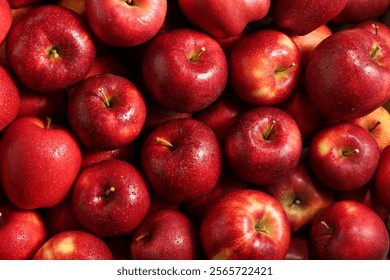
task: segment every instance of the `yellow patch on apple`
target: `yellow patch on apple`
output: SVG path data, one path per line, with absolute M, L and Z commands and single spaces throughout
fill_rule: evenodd
M 68 254 L 74 251 L 75 246 L 74 245 L 73 238 L 69 237 L 67 237 L 58 244 L 57 249 L 60 253 L 64 254 Z

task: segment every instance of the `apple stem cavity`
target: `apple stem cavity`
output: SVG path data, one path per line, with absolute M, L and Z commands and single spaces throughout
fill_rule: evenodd
M 356 148 L 357 149 L 355 149 L 351 151 L 343 151 L 342 154 L 344 156 L 350 156 L 356 154 L 357 154 L 361 151 L 360 150 Z
M 370 51 L 370 57 L 374 60 L 376 60 L 381 50 L 381 47 L 378 45 Z
M 272 130 L 276 123 L 276 121 L 274 120 L 272 120 L 270 125 L 263 135 L 263 139 L 268 140 L 269 140 L 270 135 Z
M 265 228 L 261 222 L 260 220 L 259 222 L 257 222 L 254 226 L 254 228 L 258 233 L 268 235 L 268 231 Z
M 369 132 L 371 132 L 377 128 L 381 123 L 380 121 L 377 121 L 375 125 L 370 129 L 369 128 Z
M 101 95 L 102 96 L 104 105 L 108 108 L 112 107 L 111 106 L 111 105 L 108 98 L 107 99 L 107 94 L 106 96 L 104 88 L 100 87 L 98 90 Z
M 294 198 L 293 203 L 293 204 L 300 205 L 302 204 L 300 203 L 302 203 L 300 199 L 296 198 Z
M 107 189 L 104 193 L 104 198 L 106 198 L 106 199 L 110 197 L 115 190 L 116 190 L 115 187 L 111 186 L 111 187 Z
M 204 48 L 203 46 L 199 51 L 192 56 L 190 57 L 190 61 L 193 62 L 197 62 L 199 58 L 206 50 L 205 46 Z
M 156 141 L 160 142 L 162 144 L 166 147 L 173 151 L 177 148 L 171 143 L 165 139 L 164 138 L 156 137 Z
M 275 74 L 287 71 L 289 70 L 296 65 L 295 63 L 291 63 L 288 67 L 282 68 L 278 68 L 275 70 Z

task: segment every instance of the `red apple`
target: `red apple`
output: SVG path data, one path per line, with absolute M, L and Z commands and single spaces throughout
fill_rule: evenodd
M 390 2 L 389 0 L 377 0 L 373 1 L 369 0 L 347 0 L 347 4 L 343 9 L 332 21 L 339 24 L 345 24 L 358 23 L 378 18 L 380 16 L 385 13 L 389 6 Z
M 251 33 L 240 40 L 236 43 L 230 54 L 229 59 L 230 80 L 233 88 L 239 97 L 247 103 L 256 106 L 268 106 L 278 104 L 285 100 L 292 94 L 298 83 L 301 72 L 301 54 L 299 49 L 295 43 L 285 34 L 276 30 L 268 29 Z
M 29 117 L 24 117 L 16 120 L 6 129 L 1 139 L 0 154 L 2 155 L 0 159 L 0 167 L 1 181 L 6 195 L 15 205 L 21 208 L 30 209 L 52 207 L 60 203 L 66 196 L 70 190 L 79 172 L 81 163 L 81 153 L 77 142 L 71 132 L 61 126 L 51 123 L 49 119 L 46 122 L 40 119 Z
M 385 39 L 381 38 L 386 33 L 380 31 L 376 34 L 363 28 L 352 28 L 335 33 L 321 42 L 313 51 L 307 64 L 305 75 L 305 81 L 307 92 L 313 102 L 322 113 L 330 117 L 334 118 L 347 120 L 356 118 L 366 115 L 384 104 L 390 97 L 390 93 L 388 89 L 390 85 L 390 46 Z
M 389 235 L 385 224 L 379 216 L 372 210 L 361 203 L 355 201 L 343 200 L 330 205 L 321 212 L 317 217 L 312 226 L 310 238 L 312 250 L 315 258 L 320 259 L 368 260 L 378 260 L 385 259 L 389 250 Z
M 107 237 L 127 234 L 134 230 L 139 225 L 146 215 L 149 209 L 150 201 L 149 193 L 143 177 L 137 169 L 129 163 L 119 160 L 107 160 L 92 165 L 82 170 L 75 183 L 72 192 L 72 199 L 73 209 L 77 218 L 85 228 L 99 236 Z
M 15 83 L 8 70 L 0 64 L 0 96 L 2 107 L 3 107 L 0 114 L 0 131 L 3 131 L 10 123 L 16 119 L 18 113 L 20 100 L 19 91 Z
M 275 183 L 265 186 L 262 190 L 276 199 L 282 206 L 287 215 L 290 226 L 292 232 L 297 232 L 307 228 L 322 209 L 331 204 L 334 200 L 334 193 L 320 183 L 318 181 L 309 171 L 305 163 L 302 160 L 299 164 L 291 173 L 284 176 Z
M 215 101 L 222 93 L 227 83 L 228 73 L 227 59 L 220 45 L 212 38 L 204 33 L 191 29 L 177 29 L 161 34 L 154 39 L 148 47 L 142 63 L 142 76 L 152 96 L 163 106 L 174 111 L 190 113 L 202 110 Z
M 308 158 L 311 168 L 319 180 L 331 189 L 343 191 L 358 189 L 362 187 L 370 181 L 374 174 L 378 164 L 380 155 L 380 149 L 375 139 L 368 131 L 357 125 L 349 123 L 340 123 L 325 128 L 318 132 L 314 135 L 310 144 Z
M 141 155 L 141 162 L 145 176 L 150 186 L 162 199 L 174 202 L 182 202 L 196 199 L 210 192 L 216 185 L 220 175 L 222 167 L 222 154 L 220 146 L 215 133 L 206 125 L 199 121 L 192 119 L 176 119 L 164 123 L 155 128 L 147 137 L 143 143 Z
M 167 7 L 167 0 L 143 0 L 135 1 L 131 0 L 121 1 L 112 0 L 108 1 L 85 0 L 85 13 L 89 24 L 96 35 L 105 42 L 111 45 L 121 47 L 128 47 L 138 45 L 144 43 L 154 37 L 162 26 L 166 15 Z
M 72 130 L 84 146 L 91 149 L 107 150 L 111 150 L 119 148 L 129 144 L 134 141 L 141 131 L 146 117 L 146 106 L 142 95 L 138 88 L 129 80 L 121 76 L 109 74 L 100 74 L 88 78 L 82 81 L 73 91 L 69 98 L 68 105 L 68 119 Z
M 309 33 L 321 26 L 329 22 L 339 14 L 347 4 L 348 0 L 335 0 L 330 3 L 328 1 L 304 0 L 291 0 L 287 1 L 283 0 L 272 0 L 271 3 L 270 13 L 276 24 L 280 27 L 289 29 L 297 35 L 304 35 Z
M 216 260 L 217 259 L 253 259 L 276 260 L 285 258 L 290 244 L 290 229 L 286 214 L 280 204 L 272 197 L 260 191 L 254 190 L 238 190 L 226 194 L 221 197 L 205 216 L 200 227 L 200 237 L 202 246 L 207 258 Z
M 381 155 L 379 163 L 376 171 L 375 180 L 375 188 L 377 195 L 378 198 L 389 211 L 390 211 L 390 146 L 387 146 L 381 153 Z
M 12 24 L 12 14 L 11 9 L 7 0 L 0 0 L 0 45 L 1 45 L 7 36 Z
M 205 2 L 198 0 L 178 0 L 180 7 L 188 19 L 197 27 L 205 31 L 216 38 L 224 38 L 238 35 L 243 32 L 248 23 L 255 21 L 260 20 L 266 16 L 269 10 L 271 0 L 238 1 L 231 1 L 227 2 L 222 0 L 213 0 Z
M 191 260 L 199 258 L 199 247 L 197 234 L 197 230 L 191 221 L 182 213 L 176 210 L 166 209 L 161 209 L 149 213 L 138 228 L 133 232 L 130 247 L 132 259 L 141 260 Z
M 364 128 L 371 133 L 377 142 L 381 151 L 387 146 L 390 145 L 390 112 L 386 110 L 382 105 L 367 115 L 348 121 L 358 125 Z
M 86 76 L 95 56 L 95 47 L 87 26 L 79 15 L 68 9 L 54 5 L 42 5 L 30 11 L 15 24 L 9 34 L 6 47 L 7 59 L 9 65 L 19 79 L 28 87 L 35 90 L 48 93 L 62 90 L 75 85 Z
M 227 162 L 238 175 L 249 182 L 260 185 L 270 184 L 289 173 L 297 166 L 302 152 L 302 139 L 297 125 L 290 115 L 279 109 L 271 107 L 259 107 L 243 112 L 237 121 L 235 122 L 226 136 L 224 145 Z
M 23 260 L 32 259 L 36 252 L 46 240 L 46 231 L 44 222 L 36 210 L 23 210 L 7 202 L 0 202 L 0 242 L 1 246 L 0 251 L 0 260 Z
M 306 238 L 298 236 L 292 236 L 291 239 L 289 248 L 285 258 L 287 260 L 309 260 L 311 257 L 311 250 L 309 242 L 310 241 Z
M 112 255 L 110 250 L 106 243 L 103 240 L 96 236 L 87 232 L 81 231 L 65 231 L 55 235 L 46 241 L 35 254 L 34 260 L 112 260 Z

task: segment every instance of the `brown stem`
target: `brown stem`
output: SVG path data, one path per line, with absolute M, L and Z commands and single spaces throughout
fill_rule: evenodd
M 138 242 L 147 237 L 148 239 L 150 236 L 150 234 L 149 233 L 146 233 L 142 234 L 134 239 L 135 242 Z
M 360 150 L 356 148 L 357 149 L 355 149 L 351 151 L 343 151 L 342 154 L 344 156 L 350 156 L 356 154 L 357 154 L 361 151 Z
M 277 121 L 273 120 L 272 119 L 271 124 L 263 135 L 263 138 L 266 140 L 268 140 L 271 132 L 273 128 L 276 123 L 276 122 Z
M 332 228 L 328 227 L 330 226 L 324 221 L 322 219 L 320 223 L 324 226 L 330 231 L 332 232 L 333 231 Z
M 107 198 L 114 192 L 115 192 L 116 188 L 115 190 L 115 187 L 111 186 L 113 187 L 108 188 L 104 193 L 104 197 Z
M 289 70 L 296 65 L 295 63 L 291 63 L 288 67 L 284 68 L 280 68 L 282 69 L 278 68 L 276 69 L 275 72 L 276 73 L 284 72 Z
M 161 143 L 165 146 L 169 148 L 170 150 L 174 150 L 177 148 L 174 145 L 165 139 L 164 138 L 156 137 L 156 141 L 160 142 Z
M 105 91 L 104 88 L 100 87 L 98 90 L 101 95 L 102 95 L 103 101 L 106 107 L 109 108 L 110 108 L 111 105 L 108 99 L 106 93 L 105 95 Z
M 375 125 L 373 125 L 375 126 L 368 130 L 370 131 L 368 132 L 372 132 L 377 126 L 381 124 L 380 120 L 379 122 L 378 120 Z
M 375 32 L 375 36 L 378 36 L 379 32 L 379 26 L 375 24 L 372 24 L 373 29 L 374 27 Z
M 134 4 L 132 0 L 125 0 L 125 3 L 129 5 L 129 6 L 133 6 Z
M 206 48 L 204 47 L 202 47 L 196 54 L 191 57 L 190 56 L 190 61 L 192 62 L 196 62 L 201 55 L 206 51 Z
M 46 129 L 49 129 L 51 126 L 52 122 L 52 118 L 48 117 L 46 117 L 46 127 L 45 125 Z

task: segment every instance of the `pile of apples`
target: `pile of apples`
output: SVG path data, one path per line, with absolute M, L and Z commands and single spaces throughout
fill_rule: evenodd
M 297 0 L 206 1 L 196 0 L 57 0 L 0 0 L 0 259 L 349 259 L 387 259 L 389 255 L 390 201 L 390 0 L 339 0 L 331 1 Z

